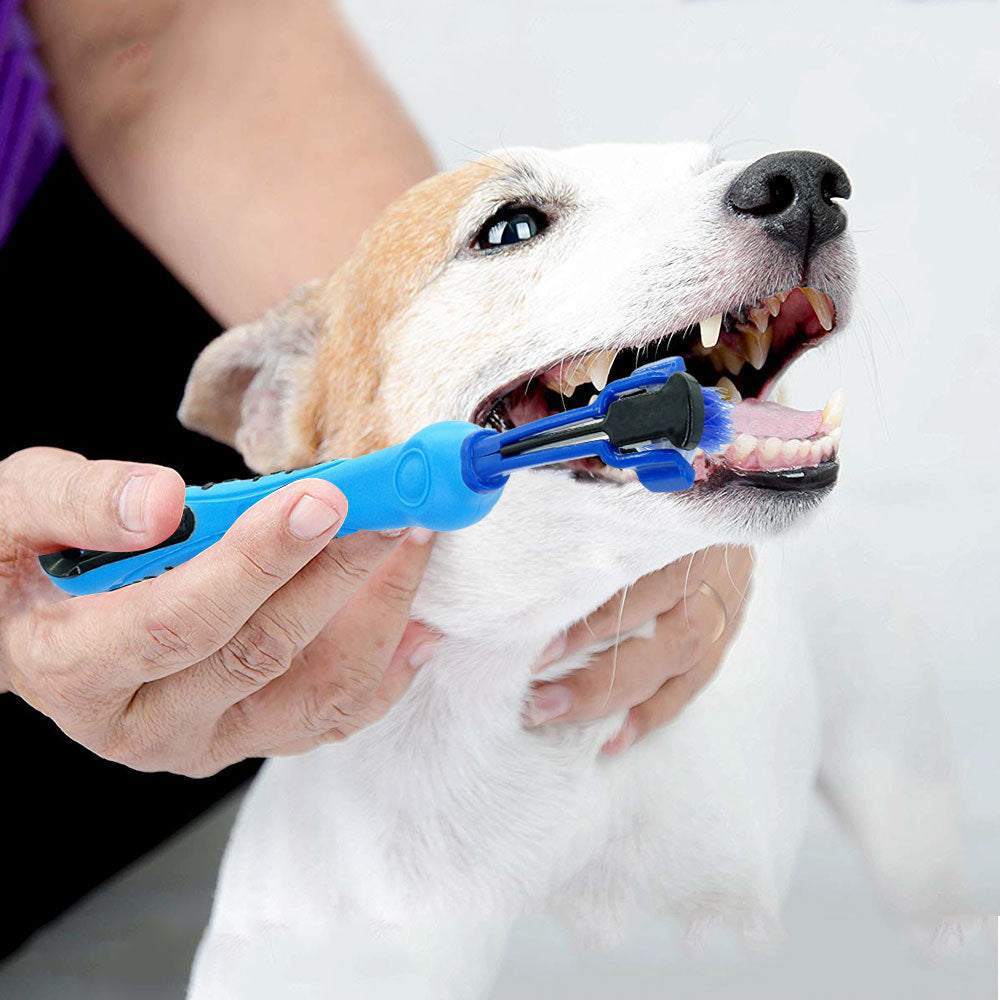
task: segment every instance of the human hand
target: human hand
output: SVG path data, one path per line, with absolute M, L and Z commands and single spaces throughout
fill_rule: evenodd
M 620 753 L 651 730 L 674 719 L 714 675 L 735 632 L 749 588 L 753 561 L 752 550 L 741 545 L 705 549 L 644 577 L 605 603 L 550 644 L 535 668 L 538 673 L 569 654 L 625 633 L 653 618 L 656 630 L 649 639 L 633 637 L 594 656 L 586 667 L 556 681 L 536 685 L 527 710 L 528 724 L 590 720 L 624 710 L 629 712 L 618 734 L 602 748 L 606 754 Z
M 8 687 L 53 720 L 74 739 L 107 758 L 141 769 L 205 776 L 245 757 L 292 753 L 344 737 L 383 715 L 408 687 L 415 667 L 426 660 L 437 635 L 408 619 L 412 602 L 429 557 L 431 535 L 420 528 L 397 536 L 368 532 L 332 539 L 347 511 L 346 497 L 333 485 L 313 478 L 296 481 L 255 505 L 211 548 L 159 578 L 104 594 L 64 600 L 37 565 L 37 555 L 65 546 L 132 551 L 159 543 L 177 527 L 183 504 L 184 484 L 175 472 L 157 466 L 88 461 L 70 452 L 34 447 L 0 462 L 0 691 Z

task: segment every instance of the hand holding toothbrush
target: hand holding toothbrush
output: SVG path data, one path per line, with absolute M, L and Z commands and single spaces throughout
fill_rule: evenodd
M 254 507 L 211 549 L 163 577 L 110 593 L 64 601 L 38 566 L 37 556 L 61 544 L 117 549 L 146 547 L 168 537 L 180 517 L 185 487 L 176 472 L 156 466 L 89 461 L 57 449 L 32 448 L 0 461 L 0 690 L 11 689 L 58 724 L 69 736 L 105 757 L 137 768 L 203 776 L 245 757 L 293 753 L 346 736 L 381 716 L 403 693 L 437 636 L 409 619 L 410 606 L 430 554 L 430 534 L 419 529 L 395 537 L 368 531 L 333 540 L 346 512 L 344 494 L 326 481 L 297 479 Z

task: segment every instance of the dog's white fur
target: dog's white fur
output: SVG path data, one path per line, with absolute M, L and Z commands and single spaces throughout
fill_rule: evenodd
M 404 699 L 384 720 L 340 744 L 267 764 L 246 799 L 224 860 L 213 917 L 193 971 L 190 1000 L 269 997 L 471 998 L 487 991 L 511 921 L 529 909 L 558 911 L 590 941 L 616 941 L 633 915 L 665 911 L 689 920 L 722 915 L 754 935 L 775 932 L 821 758 L 823 724 L 817 679 L 788 580 L 766 542 L 759 549 L 753 602 L 723 670 L 676 721 L 616 758 L 597 752 L 622 722 L 621 715 L 588 724 L 525 729 L 521 719 L 533 661 L 554 636 L 641 576 L 712 543 L 754 541 L 794 522 L 809 504 L 790 494 L 655 495 L 637 485 L 597 485 L 551 470 L 515 475 L 492 515 L 470 529 L 439 537 L 413 613 L 446 635 Z M 388 444 L 437 419 L 467 419 L 482 397 L 514 378 L 566 355 L 649 340 L 716 312 L 804 282 L 826 290 L 837 304 L 840 327 L 849 313 L 855 260 L 847 234 L 817 249 L 804 276 L 796 255 L 724 208 L 724 192 L 745 163 L 720 162 L 703 145 L 609 146 L 564 151 L 514 150 L 491 157 L 446 221 L 447 238 L 400 265 L 417 273 L 398 307 L 378 322 L 377 387 L 363 402 L 367 415 L 348 441 L 326 427 L 309 454 L 300 403 L 322 350 L 337 350 L 316 311 L 337 312 L 343 286 L 314 306 L 309 289 L 257 325 L 232 332 L 210 347 L 194 371 L 183 416 L 198 426 L 197 403 L 219 401 L 220 386 L 244 390 L 242 408 L 224 432 L 258 468 L 327 457 L 369 444 L 372 421 Z M 499 204 L 525 200 L 547 205 L 558 222 L 541 239 L 490 257 L 471 252 L 468 239 Z M 578 654 L 549 669 L 549 678 L 582 667 L 589 654 Z M 413 224 L 439 225 L 434 198 L 418 203 L 430 216 Z M 907 890 L 920 896 L 920 873 L 909 873 Z

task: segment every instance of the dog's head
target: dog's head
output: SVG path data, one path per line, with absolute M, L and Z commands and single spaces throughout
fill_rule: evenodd
M 823 342 L 848 316 L 856 266 L 843 212 L 835 200 L 850 195 L 848 178 L 834 161 L 810 152 L 777 153 L 751 163 L 720 162 L 704 145 L 595 145 L 555 153 L 532 148 L 504 151 L 428 180 L 400 197 L 366 234 L 353 257 L 329 279 L 306 286 L 259 322 L 226 333 L 204 351 L 192 373 L 180 413 L 185 424 L 238 447 L 250 466 L 263 472 L 367 452 L 402 440 L 424 425 L 441 419 L 466 419 L 499 430 L 585 403 L 604 383 L 658 357 L 682 355 L 695 378 L 743 401 L 734 410 L 738 436 L 724 453 L 696 457 L 697 485 L 685 494 L 655 497 L 655 504 L 672 504 L 671 522 L 734 537 L 782 526 L 828 493 L 836 479 L 840 405 L 833 399 L 824 411 L 799 412 L 766 400 L 777 379 L 798 354 Z M 625 508 L 643 491 L 633 476 L 588 459 L 519 476 L 561 476 L 579 490 L 604 492 Z

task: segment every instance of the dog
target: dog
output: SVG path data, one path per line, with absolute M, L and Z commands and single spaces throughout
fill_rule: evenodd
M 559 913 L 589 943 L 614 944 L 636 914 L 670 913 L 689 923 L 722 916 L 753 937 L 774 937 L 817 776 L 836 781 L 847 748 L 825 746 L 821 684 L 780 563 L 766 540 L 800 523 L 835 488 L 842 404 L 837 394 L 816 411 L 794 411 L 767 398 L 793 360 L 844 331 L 851 313 L 858 264 L 841 202 L 852 193 L 846 173 L 832 158 L 801 150 L 774 153 L 752 162 L 726 162 L 702 144 L 588 146 L 556 152 L 527 148 L 500 151 L 418 184 L 389 207 L 333 277 L 304 286 L 259 321 L 227 332 L 208 346 L 193 368 L 179 415 L 185 425 L 238 447 L 249 466 L 261 473 L 369 452 L 401 441 L 434 420 L 463 419 L 500 430 L 585 402 L 606 383 L 657 357 L 680 355 L 702 385 L 717 385 L 734 403 L 735 440 L 720 454 L 695 454 L 696 483 L 684 494 L 650 494 L 628 473 L 591 459 L 516 474 L 492 514 L 472 528 L 439 536 L 413 614 L 444 634 L 405 696 L 384 719 L 338 744 L 267 763 L 244 801 L 223 862 L 213 914 L 191 974 L 190 1000 L 271 997 L 472 999 L 487 994 L 513 920 L 529 910 Z M 598 753 L 623 723 L 623 715 L 580 724 L 526 728 L 522 718 L 535 660 L 557 635 L 642 576 L 712 544 L 759 542 L 754 597 L 721 671 L 676 720 L 617 757 Z M 875 841 L 892 833 L 860 783 L 849 810 Z M 920 908 L 941 896 L 909 872 L 897 874 Z M 590 650 L 553 663 L 541 677 L 549 680 L 586 666 Z

